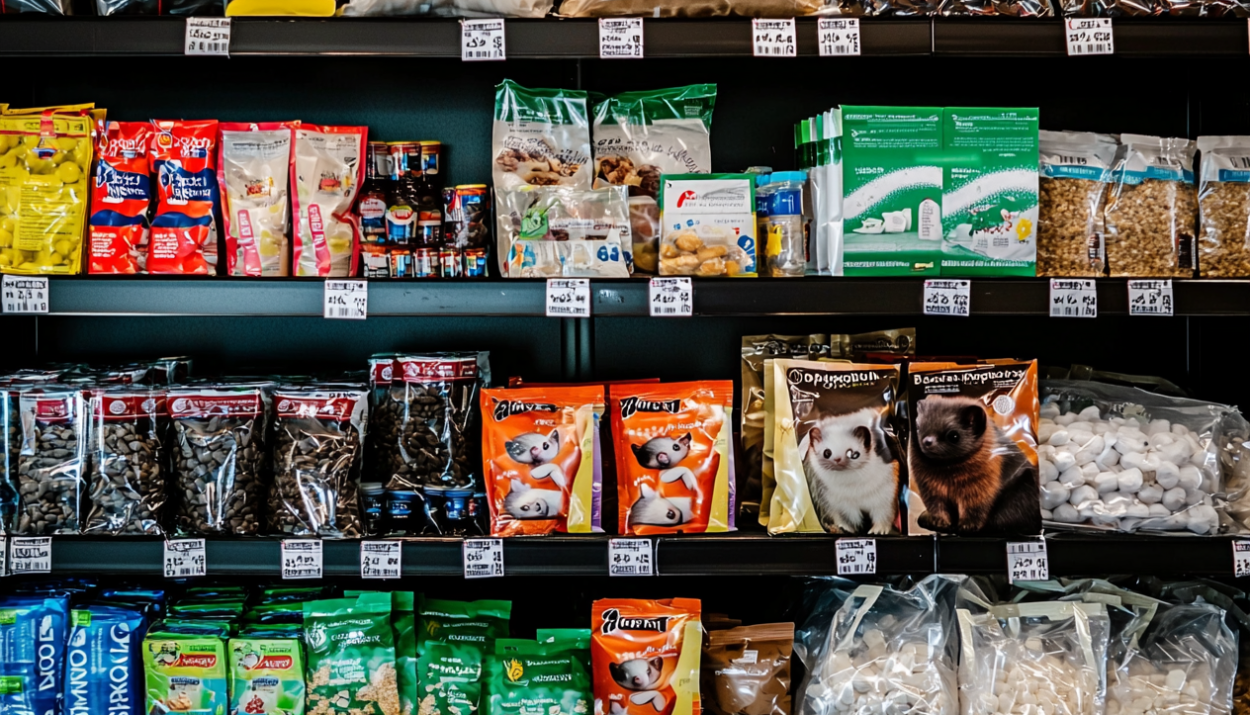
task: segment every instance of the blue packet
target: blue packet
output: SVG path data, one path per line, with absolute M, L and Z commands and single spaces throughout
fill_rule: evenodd
M 0 598 L 0 662 L 33 664 L 35 668 L 34 690 L 28 697 L 37 715 L 56 715 L 61 712 L 62 701 L 61 680 L 63 672 L 69 610 L 69 596 L 61 592 L 51 592 L 43 595 L 16 595 Z
M 146 621 L 140 611 L 104 605 L 91 605 L 85 608 L 71 611 L 71 625 L 67 648 L 64 693 L 65 702 L 64 715 L 141 715 L 144 708 L 143 672 L 141 650 Z
M 0 661 L 0 713 L 7 715 L 36 715 L 32 702 L 36 681 L 35 664 Z

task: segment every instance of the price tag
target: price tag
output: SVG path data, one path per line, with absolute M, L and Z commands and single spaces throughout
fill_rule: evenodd
M 320 540 L 312 539 L 284 539 L 281 543 L 282 569 L 281 577 L 285 580 L 308 579 L 321 579 L 323 575 L 323 544 Z
M 164 574 L 166 578 L 182 578 L 202 576 L 206 576 L 206 548 L 204 539 L 182 539 L 164 541 Z
M 461 19 L 462 28 L 461 49 L 462 61 L 502 61 L 506 59 L 505 20 L 501 19 Z
M 228 56 L 231 34 L 231 18 L 189 17 L 186 20 L 184 55 Z
M 1111 18 L 1070 18 L 1065 21 L 1067 55 L 1072 56 L 1101 55 L 1114 55 L 1114 48 L 1112 22 Z
M 361 546 L 361 579 L 400 579 L 402 572 L 402 543 L 398 541 L 362 541 Z
M 1174 312 L 1173 283 L 1171 279 L 1159 280 L 1128 280 L 1129 315 L 1162 316 L 1172 316 Z
M 1043 540 L 1024 542 L 1007 542 L 1008 575 L 1010 584 L 1019 581 L 1039 581 L 1049 579 L 1048 559 L 1046 545 Z
M 51 537 L 27 537 L 21 538 L 15 537 L 10 540 L 10 562 L 9 574 L 16 575 L 46 573 L 51 573 L 51 561 L 52 541 Z
M 651 541 L 647 539 L 614 538 L 609 540 L 609 576 L 654 576 L 654 555 Z
M 693 289 L 691 279 L 687 277 L 652 277 L 649 284 L 649 301 L 651 317 L 689 317 L 693 315 L 692 306 Z
M 7 538 L 0 536 L 0 577 L 8 576 L 7 540 Z
M 463 543 L 463 559 L 464 575 L 465 579 L 500 577 L 504 576 L 503 539 L 469 539 Z
M 923 313 L 927 315 L 951 315 L 965 317 L 970 316 L 970 280 L 925 280 L 923 295 Z
M 0 293 L 2 293 L 2 309 L 4 313 L 49 313 L 49 285 L 47 277 L 36 277 L 12 275 L 5 274 L 0 282 Z
M 1233 576 L 1239 578 L 1243 578 L 1250 575 L 1250 541 L 1243 539 L 1237 539 L 1233 541 Z
M 818 20 L 818 43 L 820 56 L 861 56 L 860 31 L 859 18 L 840 19 L 822 18 Z
M 797 57 L 796 27 L 794 18 L 784 19 L 762 19 L 756 18 L 752 20 L 753 26 L 753 56 L 758 57 Z
M 856 575 L 875 574 L 877 570 L 877 559 L 875 539 L 839 539 L 836 543 L 837 571 L 838 575 Z
M 1050 285 L 1050 317 L 1097 318 L 1097 294 L 1095 281 L 1091 279 L 1052 279 Z
M 591 311 L 589 279 L 548 279 L 546 291 L 546 316 L 564 318 L 583 318 L 590 317 Z
M 642 59 L 644 54 L 643 18 L 599 18 L 599 53 L 601 59 L 635 58 Z
M 364 320 L 367 316 L 368 290 L 368 283 L 363 280 L 325 280 L 324 288 L 323 317 L 329 319 L 343 319 Z M 309 209 L 316 208 L 316 204 L 312 204 Z

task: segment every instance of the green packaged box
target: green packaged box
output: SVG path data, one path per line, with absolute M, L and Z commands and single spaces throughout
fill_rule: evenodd
M 943 111 L 943 130 L 945 153 L 942 202 L 944 239 L 940 273 L 944 276 L 1035 276 L 1038 211 L 1038 156 L 1039 112 L 1037 108 L 975 108 L 949 107 Z
M 260 637 L 231 637 L 229 644 L 231 712 L 240 715 L 303 715 L 305 700 L 304 665 L 300 638 Z
M 146 713 L 173 711 L 195 715 L 226 715 L 228 703 L 228 676 L 225 637 L 229 631 L 221 624 L 184 622 L 175 624 L 156 623 L 145 637 L 143 647 L 146 693 Z
M 844 275 L 853 276 L 938 275 L 940 271 L 942 228 L 943 144 L 941 108 L 926 107 L 843 106 L 842 111 L 843 181 Z

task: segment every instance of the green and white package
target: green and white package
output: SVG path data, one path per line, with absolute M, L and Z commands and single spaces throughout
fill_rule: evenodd
M 418 687 L 416 634 L 414 604 L 414 593 L 409 591 L 391 591 L 392 601 L 391 623 L 394 635 L 395 649 L 395 663 L 401 711 L 402 715 L 414 715 L 417 711 L 417 691 Z M 344 590 L 344 597 L 358 597 L 366 591 Z
M 844 270 L 846 276 L 935 275 L 940 273 L 942 226 L 941 208 L 943 177 L 942 109 L 929 107 L 842 106 Z
M 146 678 L 146 712 L 153 713 L 172 711 L 192 715 L 226 715 L 228 704 L 228 665 L 226 651 L 227 626 L 221 623 L 184 621 L 179 623 L 156 623 L 144 639 L 143 655 Z
M 420 706 L 418 711 L 423 715 L 470 715 L 479 709 L 483 654 L 474 646 L 431 642 L 426 644 L 425 649 L 418 662 Z
M 484 654 L 493 652 L 495 639 L 508 637 L 511 612 L 511 601 L 483 600 L 471 602 L 431 599 L 419 594 L 417 602 L 419 629 L 417 633 L 417 648 L 419 654 L 424 654 L 429 643 L 446 643 L 472 646 Z
M 950 107 L 943 111 L 943 133 L 946 158 L 944 169 L 942 206 L 944 235 L 941 273 L 945 276 L 1035 276 L 1038 214 L 1038 108 L 972 108 Z
M 396 715 L 400 712 L 395 661 L 394 637 L 391 624 L 392 598 L 390 593 L 366 592 L 355 598 L 328 599 L 304 604 L 304 626 L 307 649 L 307 666 L 308 708 L 314 712 L 335 712 L 368 711 L 385 715 Z
M 758 254 L 755 203 L 755 175 L 743 174 L 666 174 L 662 177 L 659 199 L 661 236 L 659 275 L 754 277 L 757 273 Z
M 583 715 L 589 712 L 593 698 L 589 676 L 579 660 L 571 651 L 536 644 L 530 648 L 489 655 L 484 660 L 483 678 L 485 686 L 483 708 L 485 715 Z
M 527 186 L 544 186 L 557 185 L 585 189 L 591 188 L 591 158 L 587 92 L 575 90 L 525 88 L 510 80 L 504 80 L 496 89 L 492 144 L 494 161 L 492 178 L 496 192 Z
M 303 715 L 305 708 L 304 664 L 300 639 L 275 637 L 238 637 L 229 639 L 228 646 L 229 653 L 231 713 L 239 715 Z

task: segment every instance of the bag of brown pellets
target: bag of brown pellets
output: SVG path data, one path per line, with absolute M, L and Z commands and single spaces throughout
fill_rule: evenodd
M 21 447 L 16 459 L 17 475 L 18 506 L 14 533 L 24 535 L 73 534 L 80 531 L 80 514 L 85 458 L 84 407 L 83 392 L 77 388 L 50 385 L 21 391 L 19 399 L 21 434 Z
M 1198 199 L 1200 220 L 1198 268 L 1201 277 L 1234 278 L 1250 276 L 1250 136 L 1200 136 L 1196 143 L 1200 156 L 1200 174 Z
M 1112 170 L 1117 150 L 1116 139 L 1110 135 L 1076 132 L 1039 131 L 1039 218 L 1036 266 L 1038 276 L 1078 277 L 1103 275 L 1105 268 L 1103 207 L 1112 176 Z
M 1110 275 L 1118 277 L 1192 277 L 1194 272 L 1195 234 L 1197 219 L 1197 200 L 1193 171 L 1195 144 L 1189 139 L 1123 134 L 1104 213 L 1106 226 L 1106 256 Z
M 791 715 L 791 701 L 789 690 L 791 679 L 790 659 L 793 649 L 794 623 L 774 623 L 710 631 L 704 644 L 701 672 L 701 699 L 704 710 L 712 715 Z
M 162 518 L 166 501 L 168 460 L 166 448 L 169 420 L 166 390 L 140 387 L 118 387 L 94 392 L 88 403 L 91 422 L 87 484 L 90 508 L 84 533 L 99 534 L 162 534 Z

